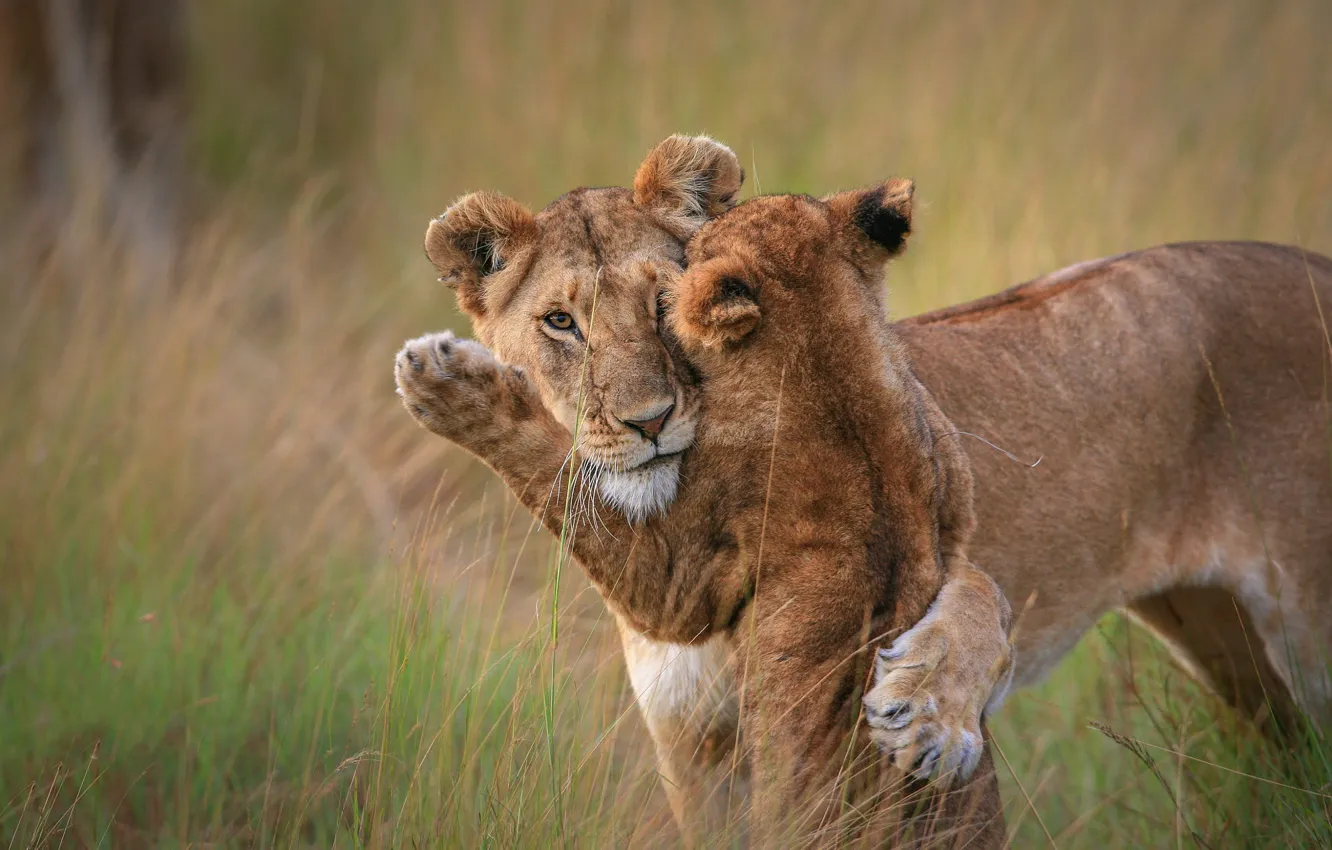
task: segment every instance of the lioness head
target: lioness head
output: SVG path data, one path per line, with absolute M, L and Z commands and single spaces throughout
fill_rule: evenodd
M 665 508 L 675 496 L 681 454 L 693 441 L 697 408 L 694 373 L 658 330 L 661 317 L 660 280 L 683 266 L 685 241 L 706 221 L 733 206 L 744 175 L 732 150 L 706 137 L 672 136 L 655 147 L 639 168 L 632 188 L 579 189 L 562 196 L 535 216 L 520 203 L 492 192 L 463 196 L 427 228 L 424 249 L 444 281 L 456 290 L 459 304 L 472 320 L 479 339 L 504 361 L 524 369 L 538 386 L 544 402 L 578 438 L 578 448 L 606 501 L 634 521 Z

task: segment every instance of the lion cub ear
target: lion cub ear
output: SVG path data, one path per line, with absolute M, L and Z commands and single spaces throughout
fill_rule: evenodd
M 843 192 L 828 196 L 822 199 L 836 215 L 843 217 L 851 227 L 893 256 L 902 252 L 911 229 L 912 204 L 914 182 L 903 178 L 890 178 L 881 184 L 868 188 Z
M 757 298 L 757 288 L 743 264 L 732 258 L 720 258 L 692 266 L 678 276 L 664 282 L 664 290 L 673 306 L 670 316 L 672 330 L 682 340 L 712 347 L 740 341 L 756 329 L 760 323 L 761 313 Z
M 635 175 L 633 199 L 636 204 L 654 211 L 673 234 L 684 241 L 704 224 L 735 205 L 745 175 L 737 157 L 728 147 L 706 136 L 673 135 L 653 147 Z
M 538 240 L 538 232 L 534 217 L 522 204 L 497 193 L 479 192 L 463 196 L 429 224 L 424 241 L 425 252 L 439 273 L 441 280 L 457 291 L 460 307 L 475 318 L 484 314 L 487 302 L 486 279 L 507 268 Z

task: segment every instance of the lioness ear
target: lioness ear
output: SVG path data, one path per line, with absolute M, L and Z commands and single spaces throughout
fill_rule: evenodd
M 638 169 L 634 182 L 634 200 L 636 204 L 654 210 L 677 238 L 686 239 L 705 223 L 734 206 L 745 175 L 736 155 L 726 146 L 706 136 L 672 135 L 652 149 Z
M 834 194 L 823 199 L 836 215 L 843 217 L 849 225 L 872 242 L 888 251 L 890 256 L 897 255 L 904 249 L 906 238 L 911 230 L 912 200 L 914 192 L 914 181 L 902 178 L 891 178 L 877 186 Z
M 496 193 L 482 192 L 466 195 L 457 201 L 443 214 L 430 222 L 424 240 L 425 252 L 440 274 L 440 280 L 456 289 L 461 308 L 475 318 L 484 314 L 486 305 L 485 278 L 507 268 L 526 248 L 534 244 L 538 235 L 535 220 L 530 211 L 518 202 Z
M 671 313 L 671 327 L 682 340 L 695 341 L 707 346 L 716 346 L 741 340 L 757 328 L 761 319 L 756 289 L 743 264 L 734 259 L 720 258 L 690 267 L 676 278 L 665 282 L 664 290 L 674 307 Z

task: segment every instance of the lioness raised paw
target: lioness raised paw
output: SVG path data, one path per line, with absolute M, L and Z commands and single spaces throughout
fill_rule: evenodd
M 450 331 L 426 335 L 407 342 L 396 357 L 395 376 L 399 393 L 406 408 L 421 425 L 433 432 L 468 448 L 511 425 L 513 417 L 529 405 L 535 393 L 520 372 L 503 364 L 486 348 L 476 341 L 456 338 Z

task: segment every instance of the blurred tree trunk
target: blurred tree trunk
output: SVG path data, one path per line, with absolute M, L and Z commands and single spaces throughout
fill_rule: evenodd
M 135 272 L 130 278 L 139 295 L 160 296 L 169 288 L 179 237 L 185 136 L 186 34 L 182 0 L 0 0 L 0 120 L 5 128 L 0 146 L 0 176 L 8 190 L 3 214 L 13 225 L 5 229 L 34 260 L 66 259 L 85 274 L 97 267 L 97 256 L 119 249 Z

